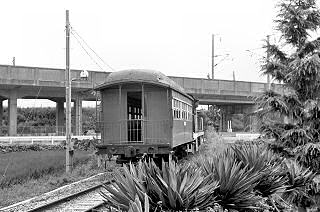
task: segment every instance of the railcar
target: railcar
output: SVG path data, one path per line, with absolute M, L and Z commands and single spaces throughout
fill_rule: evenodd
M 99 91 L 101 97 L 100 110 L 100 119 L 97 126 L 101 134 L 101 144 L 97 145 L 98 155 L 118 156 L 117 162 L 123 162 L 136 159 L 146 155 L 150 157 L 167 159 L 170 154 L 181 157 L 188 153 L 196 152 L 203 139 L 202 122 L 200 122 L 196 112 L 197 102 L 192 96 L 186 93 L 184 89 L 168 77 L 158 71 L 148 70 L 136 69 L 134 70 L 127 70 L 110 73 L 103 84 L 97 86 L 94 90 Z

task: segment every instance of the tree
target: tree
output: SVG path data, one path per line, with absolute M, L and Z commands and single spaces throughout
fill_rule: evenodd
M 266 50 L 270 57 L 266 59 L 262 68 L 263 74 L 269 74 L 274 80 L 284 84 L 286 91 L 283 95 L 272 90 L 267 90 L 264 94 L 257 98 L 259 110 L 258 114 L 262 123 L 260 131 L 264 134 L 275 139 L 271 146 L 273 150 L 288 158 L 292 158 L 298 161 L 303 166 L 316 172 L 320 172 L 320 82 L 320 37 L 314 39 L 311 35 L 319 29 L 320 25 L 320 13 L 315 0 L 284 0 L 278 5 L 279 11 L 276 22 L 277 26 L 276 28 L 281 34 L 281 38 L 278 44 L 270 44 L 267 40 Z
M 214 126 L 215 128 L 219 127 L 220 124 L 219 124 L 221 117 L 221 110 L 215 105 L 213 105 L 209 107 L 209 110 L 200 110 L 199 114 L 198 115 L 203 118 L 205 127 L 206 126 Z

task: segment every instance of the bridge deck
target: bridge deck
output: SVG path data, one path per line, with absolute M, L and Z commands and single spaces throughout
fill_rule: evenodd
M 56 98 L 65 96 L 65 70 L 63 69 L 46 68 L 34 67 L 20 66 L 0 65 L 0 96 L 5 99 L 8 98 L 8 91 L 14 89 L 18 91 L 18 98 L 34 98 L 37 94 L 39 98 Z M 200 100 L 200 103 L 214 103 L 221 104 L 225 102 L 227 103 L 242 104 L 253 104 L 252 97 L 256 96 L 264 91 L 267 87 L 266 83 L 238 81 L 222 80 L 214 80 L 199 78 L 193 78 L 170 76 L 170 78 L 182 86 L 186 91 L 188 93 Z M 73 93 L 81 93 L 85 100 L 95 100 L 95 98 L 92 94 L 92 89 L 99 84 L 103 83 L 110 72 L 89 71 L 89 76 L 87 81 L 75 80 L 72 83 L 72 87 Z M 71 79 L 77 79 L 80 74 L 81 70 L 71 70 Z M 274 85 L 274 89 L 279 92 L 285 91 L 281 85 Z

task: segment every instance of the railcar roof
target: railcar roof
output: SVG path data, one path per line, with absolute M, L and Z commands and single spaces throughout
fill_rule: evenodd
M 142 82 L 161 85 L 162 86 L 168 87 L 177 91 L 189 97 L 189 98 L 193 98 L 185 92 L 184 88 L 183 88 L 171 79 L 162 73 L 158 71 L 145 69 L 131 69 L 129 70 L 125 70 L 113 72 L 108 75 L 105 82 L 99 85 L 94 89 L 96 90 L 100 90 L 114 85 L 119 84 L 134 82 Z

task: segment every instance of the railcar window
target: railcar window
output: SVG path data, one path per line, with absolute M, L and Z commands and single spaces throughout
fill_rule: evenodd
M 178 99 L 173 99 L 172 103 L 173 117 L 175 119 L 183 120 L 187 120 L 191 121 L 192 119 L 192 106 Z
M 192 119 L 192 106 L 188 105 L 188 118 L 187 119 L 191 121 Z

